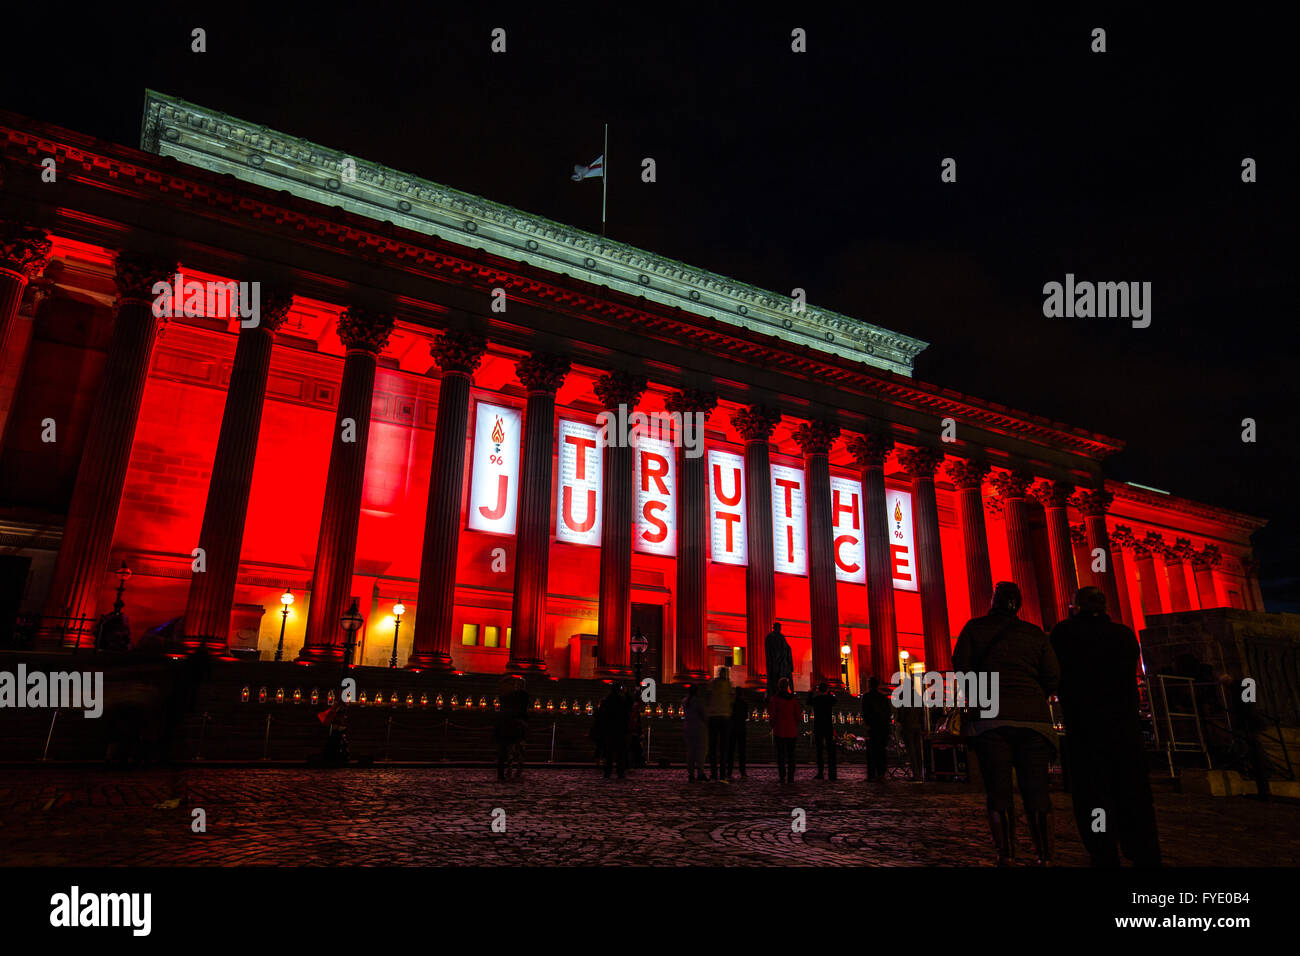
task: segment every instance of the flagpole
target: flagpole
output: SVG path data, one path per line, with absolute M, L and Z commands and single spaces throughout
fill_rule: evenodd
M 604 127 L 604 159 L 602 165 L 602 237 L 605 237 L 606 217 L 606 207 L 608 172 L 609 167 L 608 158 L 608 124 L 606 123 Z

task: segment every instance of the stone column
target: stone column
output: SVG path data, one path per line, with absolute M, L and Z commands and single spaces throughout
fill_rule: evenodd
M 1109 616 L 1114 620 L 1120 620 L 1126 626 L 1136 629 L 1133 618 L 1132 599 L 1129 589 L 1127 566 L 1127 560 L 1124 554 L 1124 547 L 1131 547 L 1131 530 L 1117 525 L 1110 536 L 1112 548 L 1111 555 L 1114 566 L 1116 585 L 1120 603 L 1119 614 L 1108 608 Z
M 540 352 L 520 359 L 515 372 L 527 391 L 515 560 L 515 582 L 511 630 L 512 637 L 507 670 L 545 672 L 547 668 L 544 647 L 547 618 L 547 602 L 552 509 L 551 498 L 555 436 L 555 396 L 570 371 L 570 360 L 566 357 Z
M 1144 618 L 1149 619 L 1152 615 L 1164 613 L 1161 595 L 1159 591 L 1153 553 L 1163 549 L 1163 540 L 1158 533 L 1150 532 L 1141 541 L 1134 539 L 1133 548 L 1140 580 L 1140 603 Z
M 1192 557 L 1194 577 L 1201 609 L 1209 609 L 1221 607 L 1223 603 L 1219 597 L 1212 570 L 1221 562 L 1221 554 L 1218 548 L 1211 544 L 1207 544 Z
M 442 371 L 440 382 L 422 550 L 412 649 L 406 666 L 411 669 L 452 670 L 451 647 L 468 422 L 472 376 L 486 352 L 486 339 L 473 332 L 448 330 L 436 336 L 430 352 Z M 549 487 L 546 506 L 549 513 Z
M 987 614 L 991 605 L 992 581 L 982 494 L 983 483 L 990 470 L 988 463 L 970 460 L 956 460 L 949 463 L 947 470 L 956 490 L 966 569 L 970 618 Z
M 1249 553 L 1242 558 L 1242 571 L 1245 581 L 1246 591 L 1245 600 L 1248 610 L 1264 612 L 1266 609 L 1259 581 L 1259 575 L 1262 565 L 1254 553 Z
M 603 448 L 603 509 L 599 582 L 597 673 L 600 677 L 619 678 L 630 675 L 630 628 L 632 531 L 635 514 L 635 449 L 624 444 L 624 436 L 617 436 Z M 618 371 L 605 374 L 596 380 L 593 388 L 612 421 L 620 420 L 620 406 L 626 406 L 626 415 L 630 415 L 646 390 L 647 382 L 644 376 Z
M 50 259 L 52 244 L 46 231 L 6 220 L 0 222 L 0 357 L 8 359 L 12 350 L 17 348 L 15 329 L 24 292 L 29 282 L 43 271 Z M 25 353 L 16 363 L 19 373 L 15 380 L 14 393 L 0 420 L 0 438 L 4 435 L 5 429 L 17 395 L 17 379 L 20 375 Z
M 1193 553 L 1190 538 L 1177 538 L 1172 546 L 1167 546 L 1162 550 L 1169 587 L 1173 612 L 1190 611 L 1191 607 L 1183 563 L 1185 558 L 1190 558 Z
M 1091 570 L 1091 556 L 1088 550 L 1086 532 L 1084 525 L 1070 525 L 1070 536 L 1073 549 L 1076 574 L 1080 586 L 1097 586 L 1094 576 Z
M 825 680 L 833 690 L 841 690 L 843 682 L 840 664 L 837 595 L 829 463 L 829 451 L 839 433 L 838 426 L 830 422 L 820 421 L 800 424 L 793 436 L 803 452 L 807 484 L 806 511 L 813 684 Z
M 166 320 L 154 314 L 154 284 L 172 281 L 178 268 L 176 262 L 120 253 L 115 258 L 119 296 L 115 324 L 70 503 L 60 549 L 44 613 L 61 641 L 64 635 L 59 618 L 69 619 L 68 626 L 77 626 L 77 619 L 95 617 L 97 599 L 110 551 L 135 432 L 153 350 Z
M 1078 492 L 1075 501 L 1084 518 L 1091 568 L 1091 556 L 1100 548 L 1104 556 L 1104 572 L 1093 572 L 1094 584 L 1103 590 L 1106 597 L 1107 607 L 1120 607 L 1119 593 L 1106 522 L 1106 514 L 1114 495 L 1101 489 Z
M 1062 481 L 1050 481 L 1035 486 L 1033 490 L 1034 495 L 1044 507 L 1053 577 L 1053 600 L 1051 606 L 1055 613 L 1054 619 L 1047 623 L 1048 628 L 1069 617 L 1069 607 L 1078 588 L 1078 581 L 1075 570 L 1067 507 L 1075 488 L 1072 484 Z
M 898 654 L 892 568 L 884 472 L 884 464 L 894 446 L 893 438 L 884 434 L 851 435 L 846 443 L 861 470 L 861 479 L 863 486 L 867 560 L 868 625 L 870 634 L 870 675 L 887 682 L 898 667 Z
M 202 647 L 213 654 L 226 655 L 244 530 L 275 333 L 287 319 L 293 299 L 290 295 L 267 290 L 257 325 L 239 329 L 198 544 L 205 554 L 205 571 L 192 573 L 184 620 L 184 647 L 191 651 Z
M 677 529 L 676 586 L 676 670 L 681 680 L 698 680 L 708 678 L 707 657 L 707 586 L 709 523 L 707 457 L 701 443 L 699 456 L 688 457 L 684 442 L 679 442 L 677 453 L 676 519 Z M 717 405 L 718 399 L 715 393 L 691 389 L 684 389 L 669 395 L 667 411 L 681 415 L 684 424 L 690 415 L 701 414 L 705 421 Z
M 899 451 L 898 460 L 910 477 L 914 512 L 917 559 L 927 671 L 951 671 L 951 645 L 934 478 L 935 470 L 943 461 L 944 453 L 926 448 L 906 448 Z
M 746 517 L 748 552 L 745 580 L 746 590 L 747 683 L 753 687 L 766 686 L 765 640 L 775 621 L 775 569 L 771 495 L 770 442 L 773 431 L 781 416 L 778 411 L 759 406 L 737 410 L 731 417 L 732 424 L 745 442 Z
M 337 332 L 346 351 L 341 382 L 313 574 L 305 640 L 298 659 L 305 662 L 343 662 L 345 646 L 340 620 L 348 605 L 355 566 L 355 557 L 377 357 L 386 345 L 394 326 L 394 316 L 350 308 L 340 315 Z
M 1022 596 L 1021 619 L 1043 627 L 1042 605 L 1037 582 L 1031 533 L 1027 490 L 1034 480 L 1032 475 L 1025 471 L 999 472 L 991 478 L 1002 504 L 1013 581 L 1019 586 Z

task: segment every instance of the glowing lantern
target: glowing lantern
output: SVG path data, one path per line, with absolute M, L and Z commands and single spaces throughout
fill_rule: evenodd
M 326 699 L 327 705 L 332 707 L 335 704 L 336 698 L 335 692 L 331 689 L 327 694 L 327 698 Z
M 316 688 L 312 688 L 309 699 L 312 706 L 319 704 L 319 690 Z
M 410 709 L 414 706 L 414 698 L 413 694 L 408 693 L 405 702 L 407 708 Z
M 303 696 L 302 692 L 300 688 L 295 688 L 293 695 L 293 700 L 294 704 L 299 704 L 302 702 Z
M 283 687 L 277 689 L 275 696 L 277 704 L 283 704 L 285 697 L 285 692 Z
M 459 704 L 457 695 L 453 695 L 450 699 L 450 709 L 455 710 Z
M 263 704 L 266 702 L 267 694 L 267 690 L 264 686 L 259 688 L 258 696 L 259 702 Z
M 493 697 L 493 707 L 494 711 L 500 711 L 500 699 L 497 697 Z
M 486 697 L 480 697 L 479 704 L 480 709 L 487 710 L 487 702 Z
M 241 702 L 248 703 L 250 696 L 250 688 L 246 685 L 242 687 L 240 696 Z
M 559 706 L 560 713 L 567 714 L 568 712 L 568 704 L 567 699 L 562 699 Z
M 664 715 L 664 709 L 662 704 L 656 704 L 656 716 L 661 717 Z
M 551 713 L 554 709 L 554 701 L 549 698 L 546 702 L 546 710 Z
M 367 698 L 366 694 L 363 690 L 359 696 L 359 704 L 363 706 L 367 704 Z
M 472 696 L 466 694 L 464 705 L 465 709 L 470 710 L 474 708 L 474 702 Z
M 587 716 L 592 716 L 594 712 L 594 707 L 593 702 L 589 700 L 586 704 L 585 708 L 585 712 Z
M 423 693 L 420 695 L 419 702 L 420 706 L 423 708 L 427 707 L 428 702 L 428 698 L 427 693 Z M 440 707 L 440 701 L 439 704 Z

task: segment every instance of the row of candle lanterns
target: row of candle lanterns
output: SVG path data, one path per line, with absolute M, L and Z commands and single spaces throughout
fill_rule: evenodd
M 442 710 L 448 702 L 451 710 L 500 710 L 500 700 L 496 696 L 489 701 L 484 695 L 476 699 L 467 693 L 463 699 L 454 693 L 447 702 L 440 693 L 431 700 L 426 692 L 417 696 L 408 692 L 403 699 L 396 691 L 386 695 L 383 691 L 371 692 L 360 691 L 356 703 L 361 706 L 385 706 L 427 709 L 431 701 L 436 710 Z M 289 701 L 297 705 L 306 701 L 315 706 L 321 704 L 322 696 L 320 690 L 313 687 L 305 697 L 301 688 L 296 688 L 288 695 L 283 687 L 270 691 L 263 685 L 256 691 L 256 700 L 260 705 L 272 700 L 279 705 Z M 593 716 L 597 705 L 591 700 L 586 701 L 561 699 L 558 704 L 552 699 L 534 698 L 533 711 L 540 712 Z M 643 716 L 675 719 L 684 717 L 684 704 L 646 703 L 643 709 Z M 833 718 L 840 724 L 861 724 L 861 715 L 839 712 Z M 240 691 L 241 702 L 248 703 L 254 697 L 250 687 L 246 685 Z M 322 698 L 327 706 L 334 706 L 337 692 L 330 689 Z M 749 714 L 750 720 L 760 720 L 766 715 L 764 711 L 754 707 Z M 804 722 L 810 718 L 804 713 Z

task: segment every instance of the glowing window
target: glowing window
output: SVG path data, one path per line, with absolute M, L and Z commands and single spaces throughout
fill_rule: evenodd
M 505 647 L 510 649 L 511 645 L 511 638 L 512 628 L 507 626 L 506 630 Z
M 499 628 L 495 626 L 487 626 L 484 630 L 484 637 L 483 646 L 493 648 L 499 647 Z
M 462 631 L 462 644 L 466 646 L 473 646 L 478 644 L 479 626 L 475 624 L 464 624 Z

